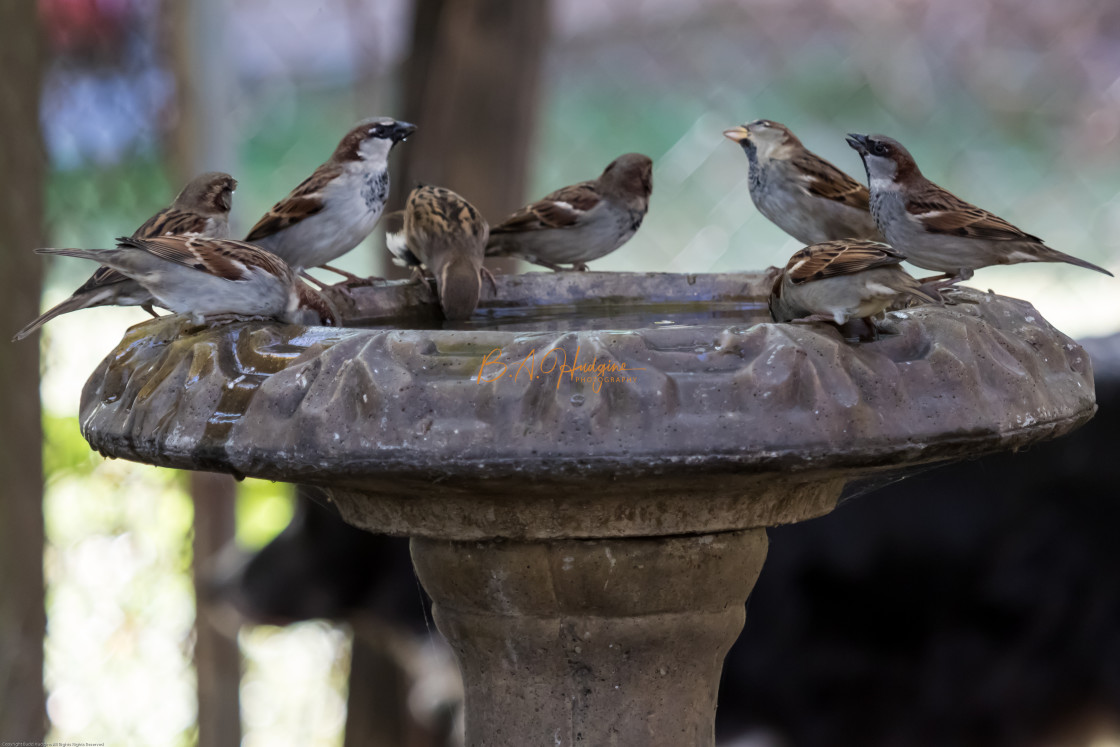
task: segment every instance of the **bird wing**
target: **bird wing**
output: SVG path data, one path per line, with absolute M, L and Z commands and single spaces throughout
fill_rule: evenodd
M 131 236 L 138 238 L 151 238 L 166 235 L 183 235 L 200 234 L 207 229 L 208 218 L 196 212 L 169 207 L 158 212 L 136 230 Z
M 575 224 L 582 216 L 600 203 L 602 198 L 597 189 L 595 181 L 587 181 L 557 190 L 538 201 L 530 204 L 517 211 L 503 222 L 491 229 L 490 234 L 509 233 L 570 227 Z
M 291 272 L 280 258 L 254 245 L 230 239 L 209 239 L 197 237 L 166 236 L 149 239 L 118 238 L 118 246 L 141 249 L 158 258 L 194 269 L 231 281 L 242 281 L 250 279 L 252 268 L 259 268 L 276 275 L 283 275 Z
M 251 229 L 245 240 L 251 242 L 270 236 L 319 212 L 324 208 L 323 194 L 326 184 L 339 175 L 343 168 L 341 164 L 329 162 L 321 166 L 299 185 L 286 197 L 274 205 Z
M 996 215 L 973 205 L 932 184 L 933 188 L 911 198 L 907 204 L 907 210 L 923 227 L 926 232 L 1000 241 L 1024 241 L 1043 243 L 1038 237 L 1028 234 Z
M 130 282 L 130 278 L 115 270 L 107 266 L 102 265 L 71 295 L 75 296 L 80 295 L 90 292 L 112 285 L 125 282 Z
M 198 235 L 207 230 L 208 218 L 196 212 L 181 210 L 171 206 L 158 212 L 141 225 L 132 235 L 133 238 L 153 238 L 166 235 Z M 93 274 L 74 294 L 80 294 L 130 280 L 124 274 L 106 266 L 101 266 Z
M 381 221 L 385 231 L 386 246 L 392 257 L 392 261 L 399 266 L 406 267 L 422 267 L 422 261 L 409 249 L 404 224 L 404 210 L 398 210 L 385 215 Z
M 794 284 L 842 275 L 846 275 L 877 267 L 899 264 L 905 257 L 887 245 L 877 242 L 854 240 L 837 240 L 809 246 L 794 254 L 787 265 L 786 272 Z
M 827 161 L 807 151 L 799 154 L 793 159 L 793 163 L 797 168 L 805 189 L 811 194 L 838 202 L 865 211 L 869 211 L 869 191 L 866 187 Z

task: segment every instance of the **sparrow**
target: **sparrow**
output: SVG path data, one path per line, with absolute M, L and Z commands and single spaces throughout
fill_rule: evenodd
M 846 239 L 810 245 L 795 253 L 776 279 L 769 300 L 770 314 L 775 322 L 804 321 L 830 321 L 841 327 L 851 319 L 862 319 L 873 335 L 878 332 L 871 318 L 886 310 L 901 298 L 909 297 L 925 303 L 939 304 L 940 300 L 926 292 L 918 281 L 899 266 L 905 257 L 883 243 L 854 239 Z
M 531 262 L 559 272 L 561 264 L 571 264 L 574 270 L 587 271 L 586 263 L 615 251 L 635 234 L 646 214 L 652 189 L 652 160 L 643 154 L 630 153 L 616 158 L 597 179 L 583 182 L 554 191 L 541 200 L 525 206 L 491 229 L 486 251 L 487 256 L 519 256 Z
M 883 241 L 870 213 L 868 189 L 826 160 L 805 148 L 799 139 L 784 125 L 768 120 L 757 120 L 725 131 L 723 135 L 741 146 L 749 161 L 749 193 L 758 210 L 770 221 L 800 242 L 811 244 L 847 238 Z
M 392 147 L 403 141 L 417 129 L 415 125 L 383 117 L 362 120 L 344 136 L 330 158 L 266 213 L 249 232 L 245 239 L 280 256 L 297 272 L 316 283 L 304 270 L 313 267 L 323 267 L 346 277 L 352 282 L 361 280 L 352 274 L 327 265 L 353 248 L 370 234 L 380 217 L 389 194 L 390 183 L 387 160 Z
M 468 319 L 477 307 L 481 292 L 481 278 L 485 273 L 493 284 L 493 279 L 482 265 L 489 231 L 488 224 L 476 208 L 455 192 L 441 187 L 419 186 L 411 192 L 400 218 L 386 219 L 386 229 L 397 229 L 387 235 L 387 245 L 398 263 L 430 272 L 434 277 L 441 307 L 446 319 L 456 321 Z
M 846 142 L 862 156 L 870 186 L 872 216 L 889 243 L 904 254 L 908 263 L 945 274 L 944 285 L 969 279 L 976 269 L 992 265 L 1028 262 L 1064 262 L 1111 275 L 1108 270 L 1046 246 L 1040 238 L 1026 233 L 999 217 L 962 200 L 924 177 L 910 153 L 894 139 L 880 135 L 849 134 Z
M 180 236 L 163 236 L 154 238 L 119 237 L 116 249 L 36 249 L 37 253 L 80 257 L 108 266 L 140 284 L 160 304 L 173 312 L 188 315 L 195 323 L 202 324 L 209 318 L 227 316 L 272 318 L 291 323 L 305 323 L 309 310 L 314 323 L 337 324 L 337 319 L 322 297 L 300 281 L 291 268 L 279 257 L 254 245 L 235 240 Z
M 169 207 L 162 209 L 143 224 L 132 234 L 132 238 L 152 238 L 164 235 L 180 235 L 224 238 L 228 236 L 228 220 L 232 199 L 237 183 L 228 173 L 209 172 L 197 176 L 186 185 Z M 152 306 L 157 302 L 139 283 L 106 266 L 102 266 L 67 299 L 45 312 L 14 335 L 14 341 L 23 339 L 57 316 L 76 310 L 108 305 L 125 306 L 139 305 L 155 317 Z

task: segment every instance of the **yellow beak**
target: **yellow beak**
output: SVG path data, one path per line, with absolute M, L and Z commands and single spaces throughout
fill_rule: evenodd
M 737 127 L 725 130 L 722 134 L 727 138 L 737 143 L 739 143 L 750 138 L 750 132 L 743 126 L 739 126 Z

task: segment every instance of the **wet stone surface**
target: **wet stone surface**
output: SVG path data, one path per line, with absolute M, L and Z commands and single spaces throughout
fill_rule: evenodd
M 851 344 L 826 324 L 772 324 L 760 305 L 766 274 L 694 276 L 566 273 L 501 278 L 500 297 L 523 295 L 527 306 L 518 318 L 505 304 L 482 311 L 519 320 L 458 330 L 426 329 L 307 328 L 255 322 L 205 329 L 172 317 L 135 326 L 92 376 L 83 394 L 81 421 L 88 441 L 105 454 L 168 466 L 202 468 L 267 478 L 353 486 L 403 479 L 404 492 L 441 478 L 559 480 L 597 474 L 752 472 L 845 469 L 954 457 L 1021 445 L 1070 429 L 1091 416 L 1094 406 L 1090 361 L 1083 350 L 1022 301 L 970 291 L 968 303 L 895 312 L 887 322 L 896 332 L 872 343 Z M 574 306 L 577 328 L 601 314 L 603 329 L 560 330 L 556 307 Z M 349 311 L 351 320 L 385 325 L 372 300 L 365 311 Z M 696 310 L 697 294 L 707 294 L 723 317 Z M 610 329 L 611 313 L 623 315 L 636 329 Z M 582 283 L 599 288 L 594 301 L 581 300 Z M 378 293 L 378 288 L 358 288 L 357 303 Z M 534 313 L 542 314 L 541 329 L 533 332 Z M 565 287 L 547 285 L 559 276 Z

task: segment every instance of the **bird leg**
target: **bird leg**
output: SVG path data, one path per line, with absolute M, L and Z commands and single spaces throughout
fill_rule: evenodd
M 956 290 L 956 284 L 972 277 L 974 271 L 966 269 L 960 269 L 956 275 L 945 274 L 924 278 L 919 280 L 922 290 L 936 295 L 946 304 L 951 305 L 955 302 L 945 296 L 947 291 Z
M 835 325 L 835 320 L 833 316 L 828 314 L 814 314 L 791 320 L 791 323 L 800 324 L 802 323 L 806 324 L 818 322 L 828 322 Z
M 497 290 L 495 277 L 491 271 L 483 265 L 480 269 L 480 276 L 487 280 L 492 290 L 492 295 L 497 296 Z
M 583 262 L 575 262 L 572 269 L 575 271 L 584 272 L 590 271 L 587 264 Z
M 347 271 L 325 264 L 318 266 L 321 268 L 343 276 L 348 283 L 357 285 L 360 284 L 367 284 L 375 278 L 361 278 Z
M 568 268 L 561 267 L 560 265 L 538 258 L 531 258 L 526 257 L 525 259 L 530 262 L 547 268 L 557 272 L 565 271 Z
M 161 316 L 154 311 L 153 305 L 151 302 L 146 304 L 142 304 L 141 308 L 155 318 L 159 318 Z
M 298 275 L 315 286 L 321 291 L 326 289 L 327 285 L 312 276 L 305 270 L 300 270 Z
M 222 313 L 205 316 L 192 313 L 187 316 L 193 325 L 210 329 L 241 322 L 260 321 L 276 321 L 271 317 L 260 315 L 243 315 L 230 312 L 232 313 Z
M 880 337 L 880 330 L 871 317 L 865 317 L 860 320 L 867 328 L 865 333 L 859 335 L 858 337 L 861 342 L 869 342 L 878 340 Z

